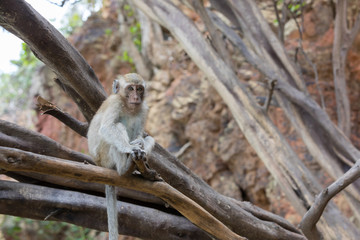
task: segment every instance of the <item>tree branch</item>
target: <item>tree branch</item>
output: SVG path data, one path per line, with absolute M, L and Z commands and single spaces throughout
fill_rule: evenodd
M 191 5 L 192 5 L 195 10 L 199 15 L 204 23 L 204 24 L 209 32 L 210 35 L 214 46 L 217 51 L 216 51 L 219 55 L 227 64 L 233 68 L 233 65 L 228 51 L 225 47 L 224 42 L 222 38 L 220 33 L 215 26 L 212 20 L 208 14 L 208 12 L 204 6 L 202 0 L 190 0 Z
M 314 193 L 320 191 L 320 185 L 314 177 L 303 164 L 268 117 L 264 113 L 260 107 L 256 107 L 256 103 L 243 84 L 239 82 L 236 76 L 208 45 L 192 22 L 188 19 L 175 7 L 167 1 L 159 0 L 150 0 L 146 1 L 137 1 L 133 3 L 142 10 L 150 17 L 168 29 L 179 42 L 184 49 L 206 76 L 210 83 L 217 91 L 231 111 L 242 132 L 281 187 L 296 209 L 303 214 L 313 199 Z M 254 21 L 249 24 L 245 23 L 241 25 L 245 33 L 249 28 L 255 31 L 258 27 L 265 28 L 270 31 L 266 22 L 262 17 L 258 20 L 254 20 L 260 13 L 253 1 L 231 1 L 234 10 L 240 20 Z M 260 48 L 253 48 L 265 54 L 264 59 L 269 58 L 276 53 L 276 60 L 281 62 L 282 66 L 286 68 L 287 74 L 297 75 L 291 63 L 287 62 L 287 55 L 275 36 L 271 35 L 269 39 L 260 38 L 255 40 Z M 335 223 L 331 214 L 327 214 L 321 226 L 325 236 L 332 236 L 339 231 L 352 237 L 358 234 L 358 230 L 342 215 L 336 206 L 332 204 L 331 209 L 340 216 Z M 276 52 L 266 53 L 261 41 L 267 41 L 267 44 L 271 44 L 280 49 L 280 53 Z M 301 79 L 297 76 L 296 81 L 302 83 Z M 155 168 L 164 178 L 160 170 Z M 277 72 L 281 70 L 276 67 Z M 275 65 L 273 61 L 271 66 Z
M 49 220 L 66 222 L 102 231 L 107 231 L 106 203 L 104 198 L 82 193 L 71 191 L 55 189 L 28 184 L 4 181 L 0 181 L 0 210 L 1 214 L 5 214 L 35 219 L 40 220 L 44 220 L 47 216 Z M 160 239 L 164 240 L 171 239 L 179 240 L 184 239 L 210 239 L 207 234 L 195 226 L 183 217 L 170 214 L 158 210 L 121 201 L 118 204 L 119 233 L 145 239 Z M 96 221 L 93 220 L 96 215 Z M 142 222 L 139 228 L 139 222 Z
M 119 176 L 116 171 L 95 166 L 82 164 L 52 157 L 48 157 L 28 152 L 8 148 L 0 147 L 0 167 L 9 171 L 24 171 L 35 172 L 74 179 L 86 182 L 95 182 L 110 185 L 115 185 L 152 194 L 162 199 L 177 210 L 197 226 L 206 231 L 217 238 L 226 240 L 245 239 L 237 235 L 210 214 L 199 205 L 175 189 L 165 182 L 153 182 L 144 180 L 144 179 L 132 176 Z
M 160 173 L 164 180 L 187 196 L 191 198 L 202 206 L 214 216 L 241 233 L 246 233 L 249 239 L 259 239 L 263 238 L 284 240 L 289 239 L 303 239 L 296 228 L 284 219 L 271 213 L 258 208 L 256 212 L 249 210 L 246 204 L 224 196 L 219 194 L 206 183 L 192 172 L 178 160 L 167 151 L 157 144 L 155 148 L 152 152 L 149 158 L 149 162 L 150 166 Z M 7 133 L 16 135 L 11 137 L 18 141 L 9 147 L 14 147 L 24 150 L 42 154 L 45 145 L 52 146 L 54 141 L 37 133 L 28 130 L 10 123 L 0 120 L 0 130 L 6 130 L 5 126 L 10 126 Z M 98 188 L 90 186 L 78 185 L 80 182 L 68 181 L 64 181 L 64 178 L 57 179 L 51 176 L 23 172 L 22 174 L 39 180 L 56 184 L 62 186 L 71 187 L 81 190 L 95 190 Z M 56 154 L 62 152 L 60 143 L 58 144 L 59 150 L 50 148 L 51 156 L 60 157 Z M 33 144 L 29 149 L 28 144 L 30 139 L 41 139 L 40 144 Z M 8 141 L 2 142 L 0 137 L 0 146 L 8 146 Z M 18 140 L 21 136 L 25 136 L 25 141 Z M 128 196 L 131 198 L 137 199 L 137 197 Z M 4 126 L 1 129 L 1 122 Z M 146 199 L 141 201 L 147 201 Z
M 4 174 L 20 182 L 25 183 L 33 184 L 43 186 L 49 186 L 53 188 L 61 189 L 65 188 L 73 191 L 78 191 L 90 194 L 103 195 L 105 190 L 103 184 L 95 183 L 88 183 L 76 180 L 70 180 L 66 178 L 55 176 L 46 175 L 33 172 L 23 172 L 6 171 Z M 149 206 L 152 205 L 157 209 L 164 211 L 166 211 L 165 204 L 165 202 L 158 198 L 152 195 L 146 193 L 124 188 L 120 187 L 117 187 L 117 196 L 123 199 L 130 199 L 131 202 L 137 201 L 145 203 Z
M 37 105 L 40 111 L 43 111 L 43 114 L 48 114 L 56 118 L 60 121 L 62 122 L 80 135 L 87 138 L 88 123 L 84 123 L 74 118 L 70 115 L 67 113 L 63 111 L 54 104 L 46 100 L 40 96 L 38 96 L 37 100 L 38 104 Z
M 33 131 L 28 130 L 17 125 L 0 119 L 0 146 L 22 149 L 23 150 L 45 155 L 50 156 L 66 159 L 79 162 L 86 162 L 95 165 L 95 164 L 90 156 L 74 151 L 58 143 L 50 138 Z
M 267 113 L 271 102 L 273 93 L 277 82 L 276 80 L 272 80 L 271 82 L 270 80 L 269 92 L 265 102 L 264 107 L 264 108 Z
M 300 228 L 306 236 L 310 239 L 317 239 L 312 236 L 317 236 L 316 224 L 319 220 L 328 202 L 337 194 L 360 177 L 360 160 L 358 160 L 350 170 L 349 170 L 341 177 L 329 186 L 323 190 L 321 192 L 315 199 L 314 203 L 308 211 L 304 216 L 300 224 Z
M 343 131 L 346 136 L 349 137 L 351 132 L 350 105 L 347 92 L 346 77 L 345 71 L 346 59 L 348 50 L 351 45 L 349 42 L 350 34 L 349 36 L 348 28 L 346 22 L 346 15 L 347 1 L 343 0 L 336 3 L 336 14 L 334 30 L 334 41 L 332 53 L 333 72 L 336 101 L 337 111 L 338 124 L 339 128 Z
M 68 42 L 60 32 L 56 29 L 45 19 L 32 8 L 28 3 L 23 0 L 2 0 L 0 3 L 0 25 L 21 39 L 28 44 L 36 56 L 54 71 L 65 85 L 70 86 L 79 94 L 89 107 L 80 106 L 78 101 L 73 98 L 84 115 L 86 119 L 91 119 L 94 114 L 106 97 L 106 93 L 96 76 L 92 68 L 87 63 L 77 50 Z

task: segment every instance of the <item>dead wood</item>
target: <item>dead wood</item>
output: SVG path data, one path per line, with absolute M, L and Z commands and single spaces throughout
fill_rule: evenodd
M 164 1 L 151 0 L 144 2 L 137 1 L 135 4 L 152 18 L 169 29 L 196 63 L 206 74 L 210 82 L 218 91 L 230 108 L 238 124 L 263 161 L 282 187 L 299 212 L 303 212 L 311 205 L 314 195 L 319 189 L 317 182 L 307 171 L 262 110 L 238 81 L 234 74 L 208 45 L 193 27 L 192 23 L 175 11 L 172 5 Z M 58 82 L 76 102 L 88 121 L 104 99 L 106 94 L 91 69 L 77 51 L 45 20 L 23 1 L 7 1 L 0 2 L 0 24 L 28 43 L 38 57 L 52 68 L 59 76 Z M 150 165 L 171 185 L 199 204 L 211 214 L 238 233 L 251 239 L 304 239 L 291 224 L 264 211 L 252 209 L 218 194 L 158 145 L 149 160 Z M 306 96 L 306 89 L 284 52 L 282 47 L 272 35 L 253 2 L 244 0 L 240 3 L 233 1 L 221 1 L 221 4 L 226 4 L 235 17 L 245 34 L 254 45 L 256 52 L 249 55 L 258 66 L 266 65 L 266 73 L 274 73 L 269 80 L 290 81 L 289 87 L 282 88 L 283 92 L 275 91 L 275 96 L 287 113 L 293 124 L 300 130 L 307 123 L 318 123 L 313 125 L 322 129 L 321 134 L 331 136 L 332 146 L 344 157 L 354 161 L 360 153 L 349 142 L 347 138 L 340 135 L 330 122 L 321 123 L 320 119 L 312 119 L 316 106 L 310 102 L 310 110 L 305 114 L 299 116 L 302 105 L 290 104 L 283 96 L 295 85 L 302 96 Z M 327 236 L 332 237 L 339 233 L 357 236 L 357 231 L 343 219 L 337 209 L 331 204 L 320 225 Z M 52 151 L 45 151 L 27 143 L 22 144 L 20 136 L 0 133 L 0 145 L 21 148 L 25 147 L 27 151 L 56 154 Z M 301 134 L 304 139 L 309 139 L 314 146 L 320 145 L 318 149 L 308 145 L 310 150 L 316 157 L 334 160 L 329 153 L 326 145 L 313 135 L 312 129 L 308 129 Z M 35 157 L 30 153 L 26 153 L 29 158 L 46 160 L 43 155 Z M 73 176 L 66 171 L 66 177 L 85 178 L 84 176 Z M 1 148 L 1 153 L 18 151 Z M 275 53 L 281 66 L 272 60 Z M 329 216 L 339 216 L 334 224 Z M 36 171 L 33 166 L 26 166 L 28 171 Z M 263 57 L 260 62 L 255 56 L 257 54 Z M 331 172 L 338 177 L 341 172 Z M 328 120 L 321 111 L 320 116 Z M 86 164 L 85 168 L 96 168 Z M 21 15 L 15 10 L 22 9 Z M 25 21 L 31 22 L 31 28 Z M 247 28 L 254 22 L 253 28 Z M 83 156 L 75 156 L 81 160 Z M 349 232 L 341 231 L 347 228 Z M 54 54 L 61 57 L 54 58 Z M 259 39 L 266 40 L 260 43 Z M 283 66 L 285 72 L 280 70 Z M 30 16 L 31 20 L 25 19 Z M 284 151 L 279 153 L 278 149 Z
M 28 184 L 4 181 L 0 181 L 0 205 L 1 213 L 4 214 L 30 218 L 38 220 L 44 220 L 47 216 L 49 220 L 66 222 L 102 231 L 107 231 L 106 203 L 104 198 L 87 194 L 72 191 L 56 189 Z M 118 209 L 119 233 L 145 239 L 173 239 L 177 240 L 184 239 L 210 239 L 207 234 L 196 227 L 185 218 L 154 209 L 121 201 L 118 204 Z M 141 221 L 141 228 L 137 223 Z
M 337 110 L 338 124 L 339 127 L 347 137 L 350 137 L 351 129 L 351 115 L 349 98 L 347 92 L 346 75 L 345 71 L 347 54 L 360 28 L 360 15 L 358 15 L 353 28 L 349 29 L 347 22 L 347 1 L 346 0 L 342 1 L 338 1 L 336 4 L 336 14 L 334 30 L 334 41 L 332 54 L 332 58 L 334 81 Z
M 307 208 L 311 205 L 315 195 L 321 189 L 319 183 L 303 164 L 264 112 L 255 102 L 246 89 L 229 67 L 217 55 L 203 38 L 192 22 L 177 8 L 167 1 L 156 0 L 134 3 L 151 18 L 168 29 L 179 42 L 192 59 L 204 73 L 211 84 L 218 92 L 228 106 L 244 135 L 280 185 L 287 196 L 300 214 L 304 214 Z M 319 226 L 328 239 L 335 238 L 338 233 L 349 234 L 350 239 L 359 234 L 358 230 L 344 217 L 336 206 L 332 205 L 329 212 L 325 212 L 323 220 Z M 250 13 L 259 14 L 258 10 L 252 1 L 231 1 L 231 5 L 240 21 L 247 18 L 253 22 L 246 24 L 241 24 L 243 30 L 249 27 L 253 30 L 257 28 L 264 28 L 266 24 L 264 19 L 252 19 Z M 280 59 L 287 61 L 282 63 L 291 74 L 297 74 L 283 51 L 278 54 Z M 258 43 L 257 49 L 262 53 L 265 59 L 270 58 L 264 47 L 251 36 L 250 40 Z M 271 34 L 267 44 L 273 44 L 276 48 L 282 45 Z M 296 80 L 301 84 L 301 79 L 296 75 Z M 334 221 L 333 214 L 340 217 Z M 240 10 L 246 12 L 239 16 Z M 281 71 L 276 68 L 277 72 Z
M 79 96 L 72 96 L 75 103 L 77 103 L 85 118 L 89 121 L 103 101 L 106 97 L 106 93 L 91 67 L 87 63 L 77 50 L 64 38 L 64 36 L 39 14 L 25 1 L 20 1 L 4 0 L 0 2 L 0 25 L 27 43 L 36 56 L 54 71 L 61 80 L 63 87 L 74 90 L 67 93 L 75 93 Z
M 162 199 L 173 207 L 197 226 L 219 239 L 229 240 L 240 239 L 246 239 L 239 236 L 234 233 L 222 223 L 211 215 L 195 202 L 188 198 L 166 183 L 161 181 L 151 182 L 138 177 L 131 176 L 119 176 L 116 171 L 95 166 L 82 164 L 62 159 L 40 155 L 15 149 L 0 147 L 0 167 L 9 171 L 17 171 L 34 172 L 51 175 L 64 177 L 78 180 L 86 182 L 95 182 L 110 185 L 116 185 L 152 194 Z
M 316 198 L 314 203 L 308 211 L 304 216 L 300 224 L 300 228 L 307 237 L 312 240 L 314 239 L 318 239 L 318 233 L 316 228 L 316 224 L 319 220 L 325 208 L 330 200 L 337 194 L 341 191 L 360 177 L 360 160 L 358 160 L 353 167 L 342 176 L 329 186 L 323 190 L 321 192 Z
M 100 195 L 104 196 L 105 188 L 104 184 L 86 182 L 55 176 L 46 175 L 33 172 L 9 172 L 5 171 L 4 174 L 18 181 L 23 183 L 27 183 L 42 186 L 46 186 L 59 189 L 66 189 L 74 191 L 79 191 L 84 193 L 96 195 Z M 144 204 L 151 206 L 162 211 L 166 211 L 169 207 L 165 207 L 166 203 L 160 199 L 150 194 L 120 187 L 116 187 L 117 196 L 121 199 L 126 199 L 131 202 L 139 202 L 139 205 Z
M 88 123 L 85 123 L 78 120 L 74 118 L 70 115 L 67 113 L 63 111 L 54 104 L 46 100 L 40 96 L 38 96 L 37 99 L 38 104 L 37 105 L 40 111 L 43 111 L 43 114 L 47 114 L 52 116 L 56 118 L 60 121 L 62 122 L 80 135 L 87 138 Z
M 189 183 L 197 183 L 194 187 L 201 189 L 202 195 L 196 196 L 198 192 L 192 191 L 190 186 L 188 189 L 187 195 L 197 199 L 201 205 L 205 205 L 214 216 L 226 222 L 229 226 L 240 234 L 243 233 L 250 238 L 255 239 L 263 238 L 270 239 L 302 239 L 302 236 L 293 233 L 286 229 L 294 228 L 284 220 L 272 222 L 264 221 L 253 216 L 237 205 L 228 199 L 216 193 L 200 179 L 192 174 L 183 176 L 180 179 L 173 176 L 166 176 L 161 173 L 162 177 L 165 177 L 178 180 L 171 183 L 180 187 L 185 180 Z M 98 84 L 92 84 L 93 78 L 81 77 L 69 77 L 65 79 L 64 77 L 59 78 L 59 82 L 65 80 L 67 88 L 74 89 L 85 99 L 87 94 L 94 99 L 97 95 L 92 94 L 93 90 L 103 92 L 102 88 L 98 88 Z M 35 12 L 32 8 L 22 1 L 11 2 L 11 5 L 3 4 L 9 1 L 3 1 L 0 5 L 0 10 L 5 13 L 10 6 L 10 12 L 15 15 L 14 9 L 23 5 L 22 10 L 24 15 L 31 14 L 35 14 L 34 19 L 43 19 L 32 26 L 32 32 L 41 35 L 48 34 L 43 32 L 49 24 Z M 6 25 L 7 29 L 12 29 L 17 36 L 21 37 L 31 46 L 37 44 L 37 37 L 20 27 L 20 23 L 13 23 L 5 17 L 2 17 L 1 25 Z M 67 41 L 57 34 L 58 38 L 53 38 L 51 44 L 60 45 L 55 47 L 58 52 L 57 54 L 69 56 L 76 55 L 78 53 L 72 53 L 73 48 L 62 48 L 62 43 Z M 84 112 L 89 112 L 88 116 L 94 113 L 90 109 L 96 109 L 104 98 L 104 94 L 99 94 L 103 96 L 98 98 L 97 104 L 91 104 L 94 102 L 86 102 L 92 107 L 89 109 L 82 109 L 89 107 L 79 104 L 78 106 Z M 50 64 L 55 69 L 59 66 L 56 72 L 68 71 L 73 74 L 73 66 L 59 62 Z M 54 61 L 52 55 L 44 53 L 43 57 L 43 61 L 48 62 Z M 93 89 L 90 91 L 82 91 L 83 89 L 77 86 L 84 84 Z M 213 199 L 204 198 L 209 190 L 211 189 L 212 197 L 217 197 Z M 158 155 L 169 154 L 161 148 L 157 147 L 158 151 Z M 150 164 L 155 170 L 159 171 L 160 167 L 155 164 Z M 172 167 L 174 167 L 172 163 L 166 162 L 162 167 L 168 164 Z M 187 169 L 182 164 L 178 163 L 182 169 Z M 289 226 L 286 228 L 279 227 L 278 223 L 282 226 Z M 75 76 L 83 73 L 80 70 Z M 64 76 L 69 76 L 69 74 L 64 73 Z M 264 211 L 264 216 L 269 214 Z M 91 68 L 86 65 L 85 69 Z M 186 174 L 191 171 L 185 170 Z M 218 205 L 220 199 L 222 204 Z M 16 3 L 21 4 L 16 7 Z M 74 94 L 71 97 L 76 98 Z M 228 206 L 234 206 L 230 209 Z M 228 216 L 234 217 L 233 219 Z M 53 29 L 51 26 L 49 29 Z M 206 185 L 206 188 L 202 188 Z
M 0 146 L 22 149 L 23 150 L 45 155 L 50 156 L 66 159 L 79 162 L 85 162 L 89 163 L 94 164 L 92 158 L 87 155 L 74 151 L 45 136 L 38 133 L 21 127 L 17 125 L 0 119 Z
M 249 239 L 259 239 L 263 238 L 270 239 L 303 239 L 296 228 L 284 219 L 271 213 L 258 208 L 255 211 L 254 208 L 250 209 L 247 204 L 232 199 L 219 194 L 191 171 L 167 151 L 157 144 L 149 159 L 150 166 L 160 173 L 167 183 L 168 183 L 178 190 L 198 203 L 214 216 L 236 231 L 241 233 L 245 233 Z M 48 140 L 51 146 L 52 140 L 35 132 L 30 131 L 5 121 L 0 121 L 4 126 L 8 126 L 17 131 L 8 131 L 18 135 L 26 135 L 28 139 L 42 137 L 42 144 L 34 145 L 30 148 L 25 148 L 20 141 L 16 146 L 16 148 L 37 153 L 48 154 L 47 152 L 41 153 L 42 147 Z M 39 180 L 56 184 L 61 186 L 74 187 L 74 189 L 91 191 L 92 189 L 87 188 L 83 185 L 79 185 L 73 180 L 64 180 L 64 178 L 60 178 L 43 174 L 41 175 L 29 172 L 22 174 Z M 52 156 L 60 157 L 54 154 L 62 151 L 51 150 Z M 0 142 L 0 146 L 7 146 L 7 142 Z M 128 196 L 131 198 L 137 199 L 137 196 Z M 12 138 L 16 138 L 16 136 L 8 135 Z M 62 145 L 58 144 L 59 148 Z

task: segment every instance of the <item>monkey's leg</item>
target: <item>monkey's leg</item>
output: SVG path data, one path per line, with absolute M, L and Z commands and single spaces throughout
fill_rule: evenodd
M 109 236 L 109 240 L 117 240 L 118 238 L 118 224 L 117 203 L 116 193 L 115 186 L 107 185 L 105 185 L 106 200 L 107 208 L 108 226 Z

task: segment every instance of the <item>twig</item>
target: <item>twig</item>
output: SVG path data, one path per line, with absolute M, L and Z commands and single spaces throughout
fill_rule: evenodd
M 341 177 L 333 183 L 328 187 L 323 190 L 316 198 L 314 203 L 308 211 L 304 216 L 300 224 L 300 228 L 306 236 L 310 239 L 317 234 L 316 224 L 320 218 L 327 204 L 334 196 L 356 180 L 360 177 L 360 158 L 349 171 L 348 171 Z
M 40 96 L 39 95 L 37 99 L 38 103 L 37 105 L 39 109 L 39 110 L 43 111 L 43 114 L 48 114 L 56 118 L 63 123 L 79 134 L 84 137 L 87 135 L 88 123 L 85 123 L 78 120 L 74 118 L 70 115 L 67 113 L 63 111 L 54 104 L 46 100 Z
M 285 14 L 282 15 L 282 18 L 280 18 L 279 9 L 278 11 L 277 5 L 277 1 L 275 0 L 273 0 L 273 5 L 276 16 L 278 23 L 279 28 L 278 33 L 278 37 L 281 42 L 284 43 L 284 28 L 285 16 L 286 18 Z M 284 8 L 286 8 L 286 4 L 284 2 L 283 5 L 282 13 L 284 13 Z
M 268 96 L 264 105 L 264 108 L 266 112 L 267 112 L 270 105 L 271 99 L 272 101 L 272 97 L 275 87 L 275 86 L 277 82 L 277 80 L 274 80 L 274 79 L 270 81 L 270 87 Z
M 178 152 L 174 153 L 174 155 L 177 159 L 178 158 L 192 145 L 191 142 L 188 142 L 182 146 Z

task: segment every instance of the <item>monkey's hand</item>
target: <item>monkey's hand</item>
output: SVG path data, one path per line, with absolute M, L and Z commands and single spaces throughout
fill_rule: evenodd
M 144 149 L 145 143 L 144 139 L 142 138 L 138 138 L 130 142 L 130 145 L 137 147 L 141 149 Z
M 136 162 L 136 161 L 143 160 L 145 158 L 145 154 L 146 154 L 144 150 L 136 146 L 137 147 L 133 147 L 130 153 L 130 155 L 132 159 L 132 160 Z

